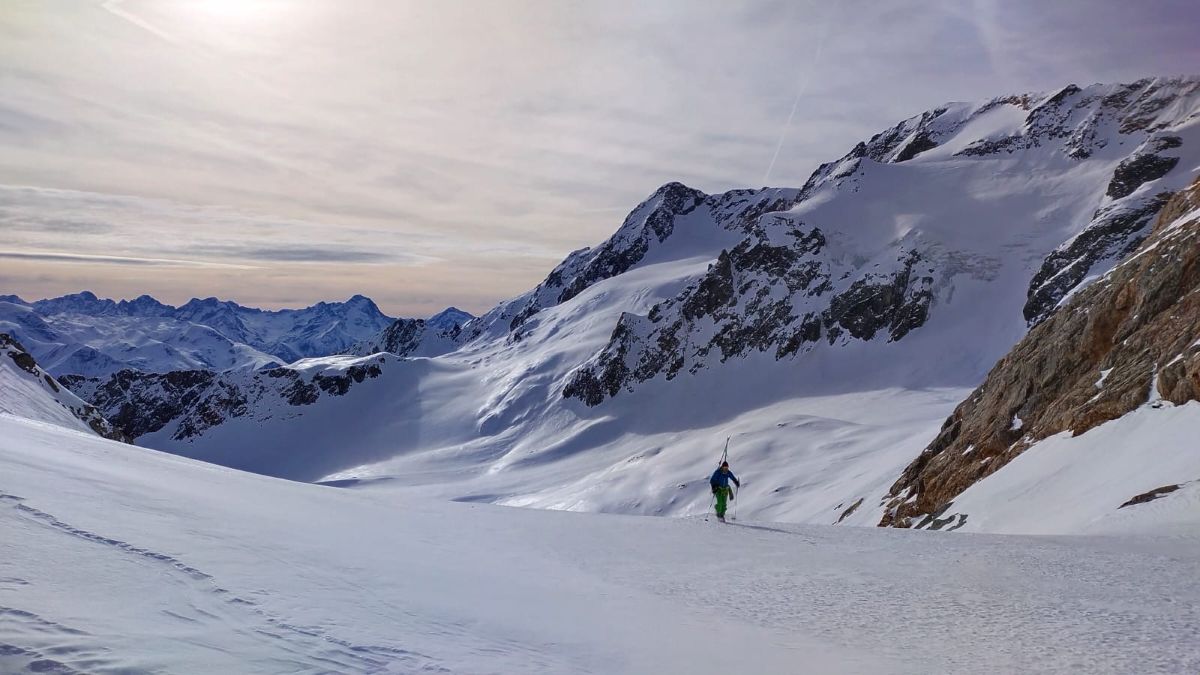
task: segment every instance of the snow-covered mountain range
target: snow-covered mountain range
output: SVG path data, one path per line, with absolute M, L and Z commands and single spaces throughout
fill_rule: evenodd
M 303 309 L 263 310 L 213 298 L 192 300 L 177 308 L 144 295 L 132 301 L 101 299 L 86 291 L 57 298 L 26 302 L 15 296 L 0 296 L 0 331 L 6 331 L 23 342 L 47 370 L 57 375 L 109 376 L 125 368 L 154 373 L 199 369 L 215 371 L 250 370 L 287 364 L 302 358 L 344 353 L 357 343 L 374 336 L 396 320 L 383 314 L 372 300 L 358 294 L 345 302 L 319 303 Z M 460 310 L 446 311 L 436 317 L 449 325 L 462 318 Z
M 398 319 L 348 347 L 357 357 L 325 358 L 253 373 L 118 374 L 109 379 L 74 379 L 70 385 L 137 434 L 139 444 L 262 473 L 341 485 L 402 486 L 444 498 L 563 509 L 685 515 L 706 509 L 705 477 L 726 438 L 745 487 L 736 502 L 745 514 L 765 519 L 874 525 L 882 521 L 897 479 L 936 435 L 943 421 L 1012 346 L 1143 243 L 1157 214 L 1200 171 L 1200 78 L 1162 78 L 1121 85 L 1094 85 L 941 106 L 888 128 L 816 170 L 804 186 L 707 194 L 674 182 L 656 190 L 602 245 L 572 253 L 534 289 L 465 324 Z M 1065 532 L 1145 525 L 1114 513 L 1078 512 L 1050 528 Z M 1020 509 L 989 520 L 984 512 L 998 504 L 977 506 L 966 529 L 1022 529 L 1030 520 Z M 1114 477 L 1105 494 L 1132 496 L 1157 487 L 1144 474 Z M 405 358 L 370 356 L 381 349 Z M 1196 403 L 1178 412 L 1189 421 Z

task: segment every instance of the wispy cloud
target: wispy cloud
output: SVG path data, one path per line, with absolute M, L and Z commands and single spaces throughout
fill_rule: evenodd
M 251 266 L 193 260 L 115 256 L 54 252 L 30 251 L 13 251 L 0 249 L 0 258 L 16 260 L 25 260 L 55 262 L 146 266 L 179 267 L 199 267 L 204 268 L 249 270 L 255 268 Z

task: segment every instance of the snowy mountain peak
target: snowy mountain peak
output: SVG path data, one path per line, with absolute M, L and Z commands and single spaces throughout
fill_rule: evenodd
M 476 318 L 471 314 L 452 306 L 428 318 L 425 323 L 437 330 L 445 332 L 459 329 L 467 323 Z
M 144 294 L 130 301 L 124 300 L 118 301 L 116 305 L 117 313 L 130 316 L 153 317 L 164 317 L 173 315 L 175 308 L 161 302 L 149 295 Z
M 41 314 L 47 315 L 71 313 L 97 316 L 114 313 L 117 307 L 114 301 L 107 299 L 99 299 L 93 292 L 85 290 L 78 293 L 33 302 L 31 306 Z

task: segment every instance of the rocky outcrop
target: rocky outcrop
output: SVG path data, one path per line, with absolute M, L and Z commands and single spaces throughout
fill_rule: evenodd
M 1105 194 L 1111 199 L 1120 199 L 1130 195 L 1144 184 L 1159 179 L 1171 171 L 1179 161 L 1178 157 L 1164 156 L 1150 152 L 1144 152 L 1123 160 L 1118 166 Z M 1169 136 L 1155 139 L 1153 146 L 1157 152 L 1179 147 L 1181 143 L 1180 137 Z
M 1147 503 L 1162 498 L 1169 494 L 1177 491 L 1183 487 L 1181 484 L 1173 484 L 1156 488 L 1152 490 L 1135 496 L 1120 505 L 1118 509 Z
M 452 350 L 461 344 L 465 322 L 461 323 L 453 320 L 441 321 L 437 324 L 421 319 L 398 319 L 371 339 L 358 343 L 348 350 L 349 354 L 363 356 L 384 352 L 404 357 L 429 357 L 445 353 Z
M 354 347 L 350 351 L 354 354 L 365 355 L 383 351 L 402 356 L 408 356 L 419 348 L 426 331 L 426 324 L 424 320 L 416 319 L 398 319 L 386 328 L 377 336 Z
M 66 378 L 66 382 L 106 414 L 116 427 L 132 439 L 167 429 L 172 440 L 187 440 L 232 419 L 270 417 L 274 408 L 301 408 L 314 404 L 324 396 L 344 396 L 356 385 L 381 376 L 390 357 L 381 355 L 366 359 L 343 359 L 344 363 L 318 369 L 289 367 L 270 368 L 256 373 L 231 373 L 221 374 L 201 370 L 149 373 L 129 369 L 121 371 L 106 379 L 76 377 Z
M 1030 283 L 1023 315 L 1031 326 L 1047 318 L 1068 294 L 1087 277 L 1102 272 L 1140 245 L 1155 215 L 1175 189 L 1182 186 L 1182 178 L 1172 181 L 1165 180 L 1181 161 L 1176 152 L 1183 140 L 1173 131 L 1191 122 L 1194 115 L 1166 115 L 1167 109 L 1191 98 L 1200 90 L 1200 80 L 1159 78 L 1111 87 L 1104 91 L 1068 86 L 1032 110 L 1021 134 L 990 142 L 987 151 L 972 145 L 959 154 L 975 155 L 1035 147 L 1056 138 L 1066 139 L 1064 150 L 1071 159 L 1086 159 L 1115 139 L 1101 131 L 1116 126 L 1118 139 L 1125 137 L 1140 140 L 1136 152 L 1122 160 L 1113 173 L 1106 191 L 1107 199 L 1080 232 L 1046 257 L 1041 268 Z
M 1151 222 L 1170 197 L 1171 192 L 1162 192 L 1144 198 L 1102 208 L 1096 211 L 1090 224 L 1075 238 L 1046 257 L 1040 269 L 1031 280 L 1023 313 L 1025 319 L 1031 325 L 1035 325 L 1049 316 L 1056 310 L 1063 299 L 1103 262 L 1119 260 L 1128 255 L 1142 243 Z
M 619 275 L 629 270 L 643 259 L 653 244 L 663 242 L 674 233 L 676 218 L 690 213 L 709 196 L 676 181 L 662 186 L 629 214 L 616 234 L 596 249 L 585 249 L 575 252 L 551 272 L 534 293 L 527 304 L 516 312 L 508 326 L 514 331 L 541 309 L 566 302 L 597 282 Z
M 70 413 L 67 420 L 73 417 L 82 422 L 97 435 L 113 440 L 128 442 L 128 438 L 119 428 L 115 426 L 94 406 L 82 400 L 62 385 L 53 377 L 39 366 L 35 358 L 25 350 L 19 342 L 8 334 L 0 333 L 0 358 L 8 362 L 21 377 L 25 378 L 28 384 L 17 391 L 34 392 L 37 397 L 46 397 L 52 407 L 56 404 Z M 22 409 L 21 402 L 17 401 L 2 408 Z M 16 395 L 15 392 L 1 392 L 6 395 Z M 4 363 L 0 363 L 0 368 L 6 367 Z
M 993 368 L 982 385 L 954 411 L 932 443 L 907 468 L 891 488 L 881 525 L 907 527 L 938 516 L 966 488 L 994 473 L 1038 441 L 1062 432 L 1078 435 L 1144 405 L 1180 404 L 1200 399 L 1200 217 L 1200 184 L 1199 180 L 1170 200 L 1159 216 L 1150 236 L 1139 249 L 1100 280 L 1074 295 L 1066 305 L 1039 324 Z
M 901 250 L 891 272 L 851 270 L 826 255 L 826 238 L 822 231 L 778 214 L 764 220 L 735 248 L 722 252 L 701 279 L 674 298 L 654 306 L 645 317 L 626 313 L 621 317 L 607 347 L 573 374 L 563 390 L 564 397 L 577 398 L 590 407 L 661 374 L 669 381 L 686 368 L 690 372 L 754 352 L 770 352 L 779 360 L 820 341 L 834 344 L 844 339 L 897 341 L 925 322 L 933 296 L 933 277 L 915 271 L 923 256 L 915 250 Z

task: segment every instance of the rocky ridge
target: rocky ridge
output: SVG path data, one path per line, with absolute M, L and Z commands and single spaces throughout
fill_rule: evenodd
M 69 376 L 63 378 L 63 383 L 93 403 L 131 440 L 164 430 L 171 440 L 186 440 L 233 419 L 269 419 L 281 409 L 302 409 L 325 397 L 341 397 L 356 385 L 380 376 L 395 358 L 384 353 L 365 358 L 336 357 L 272 368 L 252 373 L 218 373 L 202 370 L 150 373 L 129 369 L 121 371 L 106 379 Z

